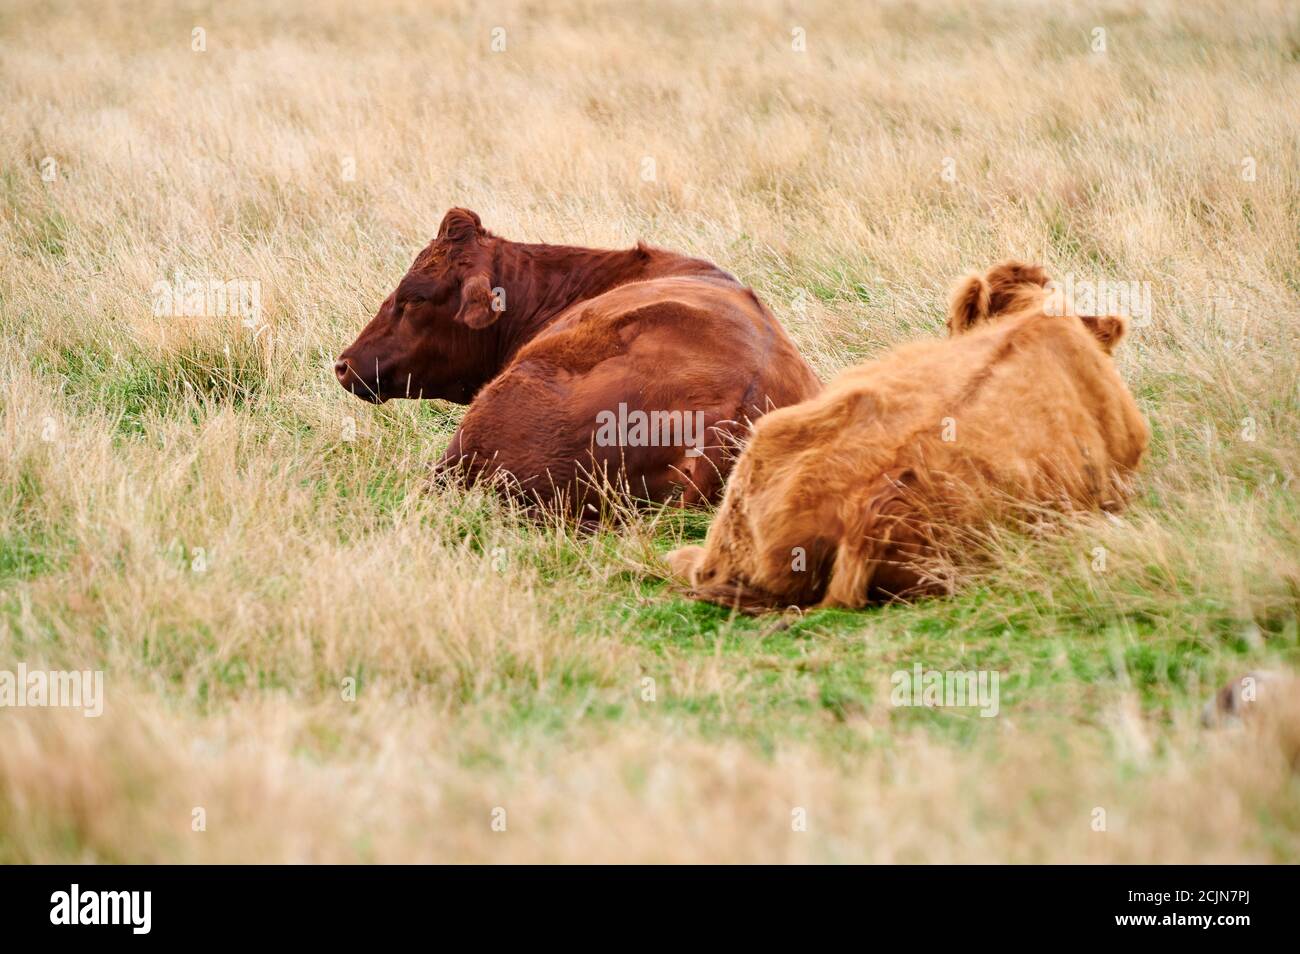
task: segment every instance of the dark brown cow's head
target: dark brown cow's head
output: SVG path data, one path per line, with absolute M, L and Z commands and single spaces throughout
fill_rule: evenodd
M 496 338 L 490 328 L 500 313 L 493 307 L 491 235 L 484 230 L 477 213 L 456 207 L 445 215 L 436 239 L 416 257 L 415 263 L 354 342 L 339 357 L 334 368 L 341 385 L 362 399 L 377 403 L 393 398 L 440 398 L 466 404 L 495 371 Z

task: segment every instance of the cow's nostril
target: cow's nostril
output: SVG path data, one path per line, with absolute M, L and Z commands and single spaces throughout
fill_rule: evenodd
M 341 381 L 345 378 L 349 370 L 349 362 L 345 359 L 340 359 L 335 363 L 334 368 L 337 376 Z

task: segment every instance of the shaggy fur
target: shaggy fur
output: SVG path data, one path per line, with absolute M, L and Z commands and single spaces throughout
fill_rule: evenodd
M 759 422 L 737 466 L 705 545 L 682 548 L 668 555 L 670 567 L 700 598 L 753 611 L 787 605 L 853 607 L 941 590 L 933 565 L 961 545 L 963 531 L 1027 506 L 1069 510 L 1118 509 L 1126 499 L 1128 482 L 1148 443 L 1148 429 L 1109 355 L 1126 329 L 1123 317 L 1056 316 L 1060 302 L 1048 302 L 1047 275 L 1037 267 L 1007 261 L 985 274 L 967 276 L 954 290 L 949 313 L 949 340 L 912 343 L 843 373 L 816 398 L 772 413 Z

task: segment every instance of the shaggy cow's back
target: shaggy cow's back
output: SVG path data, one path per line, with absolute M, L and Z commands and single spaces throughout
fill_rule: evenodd
M 908 468 L 966 486 L 976 483 L 1010 492 L 1049 498 L 1063 490 L 1080 504 L 1109 504 L 1115 492 L 1111 477 L 1125 475 L 1136 466 L 1147 441 L 1146 426 L 1115 367 L 1077 319 L 1037 315 L 1011 319 L 954 339 L 905 345 L 879 360 L 844 371 L 814 400 L 769 414 L 758 426 L 746 475 L 761 486 L 774 480 L 783 487 L 770 489 L 780 498 L 799 493 L 813 481 L 823 495 L 842 501 L 854 488 L 891 469 Z

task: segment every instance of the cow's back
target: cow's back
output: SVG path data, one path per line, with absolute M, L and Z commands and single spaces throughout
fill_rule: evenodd
M 830 439 L 841 459 L 853 454 L 869 469 L 918 468 L 1011 493 L 1047 496 L 1065 490 L 1083 504 L 1108 495 L 1110 474 L 1125 474 L 1135 468 L 1147 441 L 1146 427 L 1129 392 L 1111 361 L 1076 318 L 1033 315 L 1012 319 L 957 338 L 906 346 L 877 361 L 849 370 L 830 384 L 820 401 L 825 408 L 856 408 Z
M 963 390 L 946 410 L 944 426 L 937 426 L 916 445 L 916 462 L 971 481 L 986 480 L 988 488 L 1034 502 L 1056 502 L 1079 507 L 1112 507 L 1121 504 L 1126 478 L 1137 465 L 1148 441 L 1146 427 L 1131 395 L 1110 358 L 1076 317 L 1038 314 L 1014 319 L 952 341 L 955 359 L 960 360 L 965 349 L 984 349 L 982 360 L 963 372 Z
M 570 308 L 519 353 L 514 365 L 540 364 L 585 371 L 613 357 L 627 355 L 666 372 L 663 380 L 688 402 L 706 403 L 719 384 L 749 374 L 755 418 L 768 410 L 804 400 L 819 391 L 821 384 L 777 320 L 751 290 L 724 278 L 709 276 L 674 276 L 625 284 Z
M 592 472 L 624 471 L 633 494 L 656 499 L 716 499 L 733 461 L 736 444 L 747 436 L 750 423 L 772 408 L 795 403 L 815 393 L 821 385 L 783 329 L 750 291 L 722 276 L 675 276 L 628 283 L 570 307 L 520 350 L 501 373 L 477 396 L 445 458 L 475 457 L 517 477 L 534 497 L 551 498 L 553 488 L 571 488 Z M 597 422 L 608 415 L 665 413 L 700 416 L 709 435 L 703 454 L 682 446 L 606 446 L 599 441 Z

